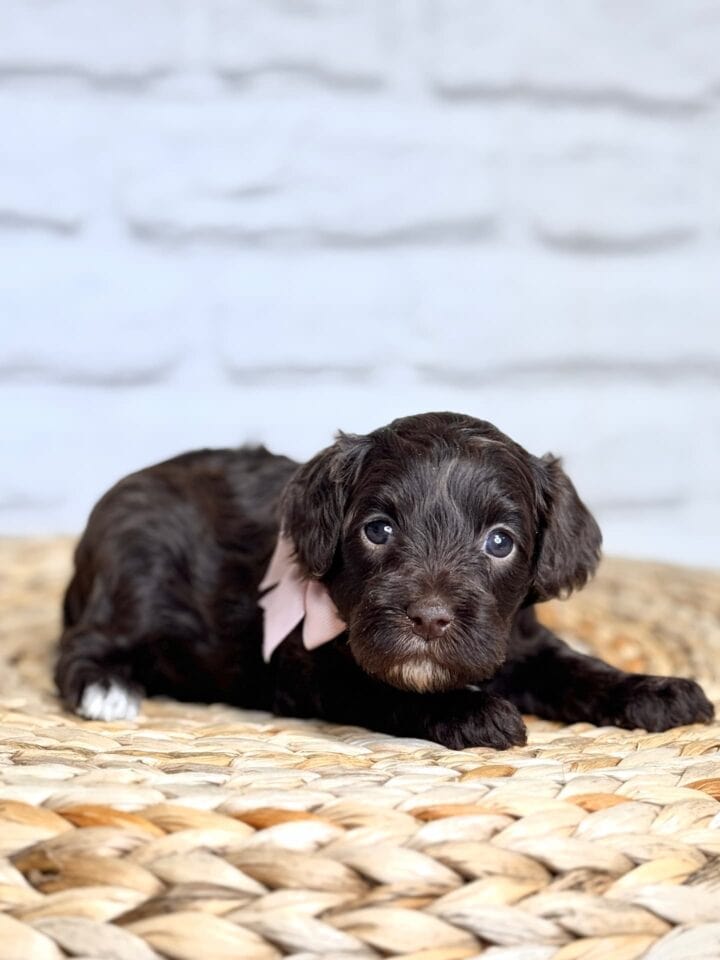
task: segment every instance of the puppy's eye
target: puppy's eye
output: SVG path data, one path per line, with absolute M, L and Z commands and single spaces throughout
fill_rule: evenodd
M 490 532 L 485 540 L 484 547 L 485 552 L 491 556 L 497 558 L 502 558 L 506 557 L 512 552 L 514 545 L 512 538 L 504 530 L 496 529 Z
M 387 544 L 394 532 L 393 527 L 388 520 L 375 520 L 366 524 L 363 529 L 365 535 L 370 542 L 376 545 L 382 545 Z

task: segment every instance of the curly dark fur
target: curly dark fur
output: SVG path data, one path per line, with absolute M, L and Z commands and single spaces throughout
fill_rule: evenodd
M 149 695 L 166 694 L 182 700 L 223 701 L 282 714 L 353 723 L 401 735 L 429 738 L 455 748 L 484 745 L 502 748 L 526 742 L 521 711 L 568 722 L 581 721 L 657 730 L 712 718 L 712 708 L 698 685 L 689 680 L 627 674 L 573 651 L 536 621 L 532 604 L 581 588 L 598 564 L 600 531 L 555 457 L 535 458 L 487 422 L 445 412 L 404 418 L 363 437 L 340 434 L 335 443 L 302 466 L 262 449 L 206 450 L 186 454 L 129 476 L 112 488 L 96 505 L 76 552 L 76 570 L 66 594 L 56 681 L 65 703 L 76 709 L 88 684 L 114 684 Z M 296 630 L 265 665 L 261 656 L 262 624 L 257 590 L 272 553 L 280 522 L 295 543 L 299 563 L 308 575 L 323 579 L 349 630 L 316 651 L 306 652 Z M 450 621 L 439 636 L 427 640 L 413 631 L 408 609 L 422 603 L 439 603 Z M 499 524 L 512 534 L 516 547 L 507 559 L 491 558 L 481 549 L 488 531 Z M 389 518 L 396 532 L 390 545 L 376 550 L 361 533 L 365 522 L 379 515 Z

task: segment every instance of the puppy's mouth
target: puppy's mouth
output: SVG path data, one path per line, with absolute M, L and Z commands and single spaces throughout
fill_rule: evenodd
M 348 628 L 348 644 L 353 657 L 361 668 L 381 681 L 403 690 L 419 693 L 440 693 L 486 679 L 493 675 L 504 660 L 505 644 L 482 639 L 478 632 L 473 638 L 464 631 L 451 629 L 441 638 L 429 642 L 414 634 L 404 619 L 389 617 L 383 622 L 351 621 Z

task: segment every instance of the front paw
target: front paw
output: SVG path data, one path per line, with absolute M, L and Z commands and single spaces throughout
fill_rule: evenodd
M 631 676 L 625 678 L 611 695 L 609 707 L 610 722 L 618 726 L 631 729 L 642 728 L 654 732 L 688 724 L 709 722 L 714 716 L 714 708 L 698 684 L 690 679 L 644 675 Z
M 452 713 L 445 717 L 438 717 L 430 726 L 427 733 L 428 737 L 451 749 L 462 749 L 470 747 L 489 747 L 500 750 L 525 745 L 527 738 L 526 728 L 518 709 L 508 701 L 499 697 L 477 694 L 466 702 L 465 710 Z

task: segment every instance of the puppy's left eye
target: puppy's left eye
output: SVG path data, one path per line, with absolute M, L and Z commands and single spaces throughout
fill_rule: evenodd
M 394 532 L 393 527 L 387 520 L 375 520 L 366 524 L 363 529 L 365 535 L 370 542 L 376 545 L 382 545 L 387 544 Z
M 485 552 L 491 556 L 497 558 L 502 558 L 506 557 L 512 552 L 514 545 L 512 538 L 504 530 L 496 529 L 490 532 L 485 540 L 484 547 Z

